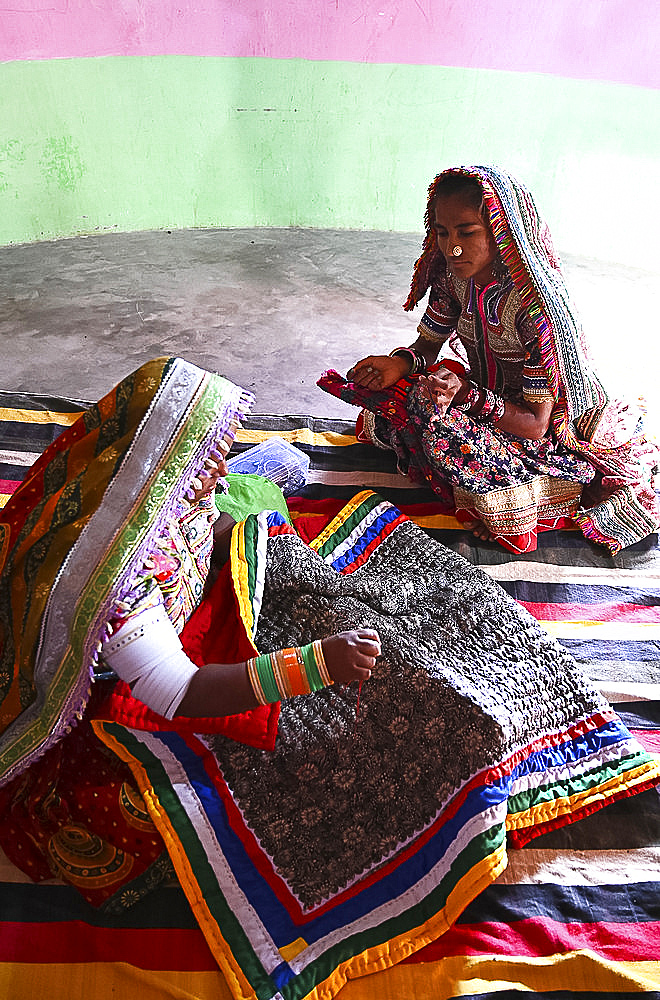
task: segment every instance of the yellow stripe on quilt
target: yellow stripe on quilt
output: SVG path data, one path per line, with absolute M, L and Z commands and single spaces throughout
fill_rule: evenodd
M 282 957 L 286 962 L 290 962 L 310 945 L 301 936 L 294 941 L 287 945 L 283 946 L 278 949 Z
M 372 495 L 373 491 L 369 490 L 364 490 L 352 498 L 332 520 L 318 536 L 309 542 L 309 546 L 316 551 L 348 520 L 366 498 Z
M 290 442 L 322 447 L 338 447 L 354 445 L 358 442 L 354 435 L 342 434 L 330 431 L 315 433 L 308 428 L 301 427 L 290 430 L 265 430 L 241 428 L 236 435 L 236 441 L 242 444 L 256 444 L 271 438 L 278 437 Z
M 73 997 L 84 997 L 93 1000 L 110 997 L 125 998 L 138 997 L 142 1000 L 161 1000 L 165 997 L 178 1000 L 235 1000 L 221 971 L 215 970 L 197 972 L 142 969 L 127 962 L 110 962 L 101 961 L 84 963 L 0 963 L 0 995 L 7 998 L 46 997 L 50 1000 L 69 1000 Z
M 381 973 L 370 973 L 364 980 L 354 978 L 363 975 L 366 967 L 385 970 L 389 974 L 401 961 L 435 940 L 448 930 L 467 906 L 489 885 L 495 880 L 507 864 L 505 844 L 503 842 L 489 855 L 478 862 L 458 881 L 449 895 L 445 907 L 423 924 L 390 939 L 382 944 L 368 949 L 338 966 L 326 980 L 319 984 L 309 997 L 318 1000 L 335 995 L 341 989 L 340 998 L 344 1000 L 345 993 L 356 981 L 368 984 L 364 998 L 383 1000 L 386 994 L 379 992 L 375 985 L 374 976 Z M 405 996 L 432 996 L 436 1000 L 436 993 L 392 994 L 399 1000 Z M 349 992 L 345 996 L 354 996 Z
M 55 424 L 63 426 L 69 426 L 75 422 L 85 409 L 67 413 L 58 413 L 47 410 L 40 411 L 19 409 L 0 407 L 0 420 L 2 421 L 35 424 Z
M 245 539 L 243 523 L 239 523 L 232 530 L 230 549 L 231 572 L 240 615 L 246 629 L 246 634 L 252 645 L 255 654 L 259 651 L 252 641 L 254 618 L 252 602 L 250 598 L 248 568 L 245 553 Z
M 455 516 L 437 514 L 439 515 L 422 516 L 408 515 L 415 524 L 423 528 L 440 530 L 441 529 L 464 530 L 462 525 Z
M 149 813 L 164 842 L 182 888 L 215 959 L 225 976 L 234 996 L 255 997 L 254 992 L 231 950 L 209 908 L 194 874 L 190 861 L 167 812 L 161 805 L 157 794 L 141 762 L 134 757 L 126 747 L 109 734 L 103 723 L 92 720 L 92 725 L 98 737 L 130 767 Z M 148 743 L 148 735 L 140 734 L 144 742 Z
M 341 1000 L 398 1000 L 415 997 L 430 997 L 439 1000 L 482 993 L 488 995 L 517 989 L 530 993 L 553 991 L 580 991 L 587 1000 L 608 992 L 653 992 L 660 986 L 660 963 L 650 961 L 606 962 L 589 952 L 574 952 L 546 959 L 512 960 L 466 956 L 454 956 L 427 963 L 403 964 L 348 981 L 340 993 Z M 31 963 L 8 963 L 0 966 L 0 992 L 7 997 L 49 996 L 49 1000 L 67 1000 L 71 997 L 139 996 L 141 1000 L 163 1000 L 164 996 L 185 1000 L 235 1000 L 221 971 L 193 972 L 146 970 L 121 962 L 51 964 Z
M 601 802 L 622 789 L 634 788 L 639 783 L 660 779 L 660 760 L 653 760 L 631 769 L 591 788 L 585 789 L 572 795 L 541 802 L 522 811 L 508 815 L 506 819 L 506 830 L 522 829 L 553 821 L 558 818 L 573 813 L 594 801 Z

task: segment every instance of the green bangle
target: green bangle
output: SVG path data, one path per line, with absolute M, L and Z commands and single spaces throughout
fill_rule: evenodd
M 282 696 L 278 688 L 271 658 L 271 654 L 263 654 L 256 657 L 253 662 L 260 686 L 264 696 L 266 704 L 273 703 L 279 701 Z
M 258 655 L 248 660 L 246 665 L 249 680 L 258 703 L 264 705 L 297 695 L 320 690 L 333 682 L 325 664 L 321 642 L 317 641 L 301 647 L 285 649 L 271 653 Z
M 320 690 L 326 686 L 319 672 L 316 660 L 316 654 L 313 643 L 300 647 L 300 651 L 303 661 L 308 682 L 311 690 L 314 691 Z

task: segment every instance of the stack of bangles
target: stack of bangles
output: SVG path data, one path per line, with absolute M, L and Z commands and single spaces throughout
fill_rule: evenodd
M 412 367 L 408 375 L 415 375 L 426 374 L 427 370 L 427 363 L 424 356 L 413 348 L 403 347 L 399 347 L 390 352 L 390 357 L 399 356 L 408 358 L 411 362 Z
M 464 400 L 459 404 L 452 404 L 454 408 L 460 410 L 481 421 L 498 422 L 504 414 L 505 408 L 505 400 L 490 390 L 470 382 L 470 388 Z
M 319 690 L 334 683 L 325 662 L 321 641 L 317 640 L 310 644 L 297 648 L 288 648 L 275 652 L 257 656 L 247 661 L 248 676 L 256 698 L 260 705 L 265 705 L 295 696 Z

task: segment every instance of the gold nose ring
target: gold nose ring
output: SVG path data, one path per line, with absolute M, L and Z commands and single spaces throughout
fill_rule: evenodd
M 452 251 L 453 256 L 458 257 L 462 254 L 462 247 L 455 245 Z

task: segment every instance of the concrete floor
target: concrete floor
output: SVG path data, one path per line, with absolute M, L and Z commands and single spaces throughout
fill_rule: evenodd
M 422 309 L 409 314 L 401 308 L 421 241 L 419 234 L 287 229 L 249 229 L 245 230 L 195 230 L 102 235 L 0 248 L 0 388 L 95 400 L 146 359 L 175 354 L 224 375 L 256 393 L 255 412 L 353 418 L 354 409 L 319 390 L 314 383 L 324 369 L 332 366 L 343 372 L 358 358 L 412 342 Z M 564 270 L 605 384 L 628 396 L 647 396 L 650 430 L 657 434 L 660 427 L 659 347 L 652 315 L 660 290 L 660 274 L 564 254 Z

